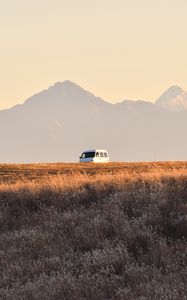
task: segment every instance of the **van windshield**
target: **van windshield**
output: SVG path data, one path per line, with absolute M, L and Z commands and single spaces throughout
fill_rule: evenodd
M 95 157 L 95 152 L 84 152 L 83 154 L 82 152 L 81 158 L 91 158 Z

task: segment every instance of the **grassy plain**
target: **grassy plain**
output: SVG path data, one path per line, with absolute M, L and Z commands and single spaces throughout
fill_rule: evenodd
M 187 299 L 187 171 L 187 162 L 166 162 L 164 163 L 120 163 L 98 164 L 60 164 L 6 165 L 0 165 L 0 299 L 15 300 L 30 299 L 88 299 L 92 300 L 109 299 Z

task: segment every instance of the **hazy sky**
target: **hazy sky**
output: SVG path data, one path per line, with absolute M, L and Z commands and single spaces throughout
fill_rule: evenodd
M 35 93 L 44 89 L 58 81 L 71 80 L 104 99 L 113 102 L 125 99 L 136 99 L 155 100 L 166 89 L 171 85 L 176 84 L 187 90 L 187 0 L 31 0 L 0 0 L 0 48 L 1 52 L 0 59 L 0 108 L 5 108 L 21 102 Z

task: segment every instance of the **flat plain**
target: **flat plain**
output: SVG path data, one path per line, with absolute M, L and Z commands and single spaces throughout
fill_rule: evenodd
M 34 180 L 39 180 L 45 177 L 53 176 L 58 175 L 77 175 L 81 174 L 90 175 L 99 175 L 110 174 L 115 175 L 120 173 L 133 175 L 134 174 L 157 172 L 165 171 L 173 173 L 173 171 L 187 172 L 187 162 L 153 162 L 145 163 L 147 162 L 133 163 L 125 163 L 115 162 L 113 163 L 103 163 L 99 164 L 87 163 L 58 163 L 36 164 L 0 164 L 0 183 L 6 183 L 11 184 L 17 182 L 26 182 Z
M 0 298 L 9 300 L 36 299 L 103 299 L 187 299 L 187 185 L 187 162 L 165 162 L 155 163 L 146 163 L 68 164 L 63 163 L 18 165 L 0 164 Z

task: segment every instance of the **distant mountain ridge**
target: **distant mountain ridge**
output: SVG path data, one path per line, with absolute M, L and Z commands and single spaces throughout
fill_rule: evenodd
M 110 152 L 112 161 L 150 161 L 155 159 L 160 160 L 187 160 L 187 142 L 185 138 L 187 125 L 187 108 L 186 104 L 187 100 L 185 91 L 178 87 L 172 87 L 167 91 L 154 103 L 143 101 L 141 100 L 137 101 L 125 100 L 116 104 L 112 104 L 96 96 L 70 81 L 59 82 L 45 90 L 34 95 L 26 100 L 23 104 L 14 106 L 12 108 L 0 111 L 0 133 L 1 137 L 0 158 L 1 162 L 29 162 L 74 161 L 78 160 L 79 155 L 83 150 L 91 148 L 105 148 Z
M 181 111 L 187 109 L 187 92 L 180 87 L 176 85 L 177 86 L 172 86 L 167 90 L 157 99 L 156 99 L 154 103 L 148 101 L 142 100 L 124 100 L 120 102 L 113 104 L 104 100 L 101 98 L 96 96 L 90 92 L 84 89 L 75 83 L 69 80 L 62 82 L 57 82 L 52 86 L 47 89 L 35 94 L 24 101 L 23 105 L 34 105 L 34 103 L 38 104 L 43 101 L 46 103 L 47 99 L 47 97 L 51 103 L 51 97 L 53 97 L 55 101 L 71 101 L 75 99 L 79 95 L 78 102 L 85 99 L 85 98 L 90 99 L 94 97 L 95 100 L 101 101 L 111 105 L 123 105 L 130 106 L 143 103 L 146 105 L 150 105 L 155 104 L 166 109 L 170 111 Z M 11 108 L 15 108 L 20 107 L 20 104 L 19 104 Z

